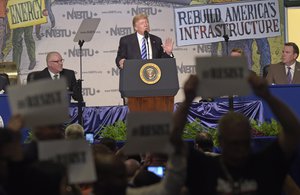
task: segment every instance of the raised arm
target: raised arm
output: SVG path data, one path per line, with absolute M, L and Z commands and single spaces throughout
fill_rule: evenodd
M 178 152 L 182 149 L 183 143 L 182 136 L 184 127 L 186 123 L 189 108 L 196 95 L 196 92 L 198 84 L 198 80 L 197 76 L 193 75 L 191 75 L 186 82 L 184 86 L 185 99 L 184 100 L 179 106 L 176 111 L 173 117 L 173 129 L 171 133 L 171 142 L 174 146 L 177 153 Z
M 252 88 L 256 95 L 264 99 L 269 105 L 272 111 L 275 115 L 281 124 L 283 128 L 283 132 L 280 134 L 279 138 L 279 142 L 280 146 L 287 156 L 288 157 L 293 153 L 300 139 L 300 125 L 299 121 L 294 113 L 290 110 L 288 106 L 282 102 L 270 93 L 267 82 L 266 80 L 255 75 L 250 75 L 249 80 L 249 82 L 252 87 Z

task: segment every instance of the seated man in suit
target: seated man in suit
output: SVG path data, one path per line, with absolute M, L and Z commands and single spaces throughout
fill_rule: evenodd
M 299 54 L 299 50 L 298 46 L 294 43 L 292 42 L 288 42 L 290 43 L 285 43 L 284 47 L 282 51 L 282 62 L 275 64 L 270 65 L 268 71 L 266 78 L 269 84 L 300 84 L 300 63 L 296 61 L 297 58 Z
M 4 75 L 0 74 L 0 94 L 6 93 L 6 88 L 9 84 L 9 82 L 8 77 L 7 77 Z
M 120 40 L 118 51 L 116 59 L 116 64 L 121 70 L 123 67 L 125 59 L 147 59 L 164 58 L 168 58 L 173 57 L 172 51 L 173 49 L 173 42 L 171 38 L 166 39 L 165 44 L 162 44 L 162 40 L 158 37 L 154 35 L 147 33 L 150 31 L 149 22 L 147 15 L 143 14 L 139 14 L 134 17 L 132 23 L 133 21 L 133 26 L 135 33 L 122 37 Z
M 72 94 L 73 99 L 78 101 L 81 96 L 81 93 L 79 92 L 75 76 L 75 72 L 73 70 L 65 69 L 63 67 L 63 63 L 64 59 L 62 57 L 59 52 L 54 51 L 48 53 L 46 59 L 47 64 L 47 68 L 46 68 L 39 72 L 35 74 L 34 79 L 34 80 L 47 79 L 52 79 L 54 80 L 63 77 L 67 80 L 67 88 Z

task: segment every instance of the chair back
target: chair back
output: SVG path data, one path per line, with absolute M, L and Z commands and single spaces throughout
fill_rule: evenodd
M 30 72 L 27 76 L 27 83 L 31 82 L 37 79 L 34 78 L 36 77 L 34 76 L 40 72 L 41 71 L 32 71 L 34 72 Z
M 263 78 L 267 78 L 266 77 L 268 73 L 268 70 L 270 65 L 266 65 L 263 69 Z

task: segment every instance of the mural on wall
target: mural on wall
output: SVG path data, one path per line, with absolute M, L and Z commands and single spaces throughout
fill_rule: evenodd
M 233 41 L 229 40 L 228 49 L 229 51 L 235 47 L 243 49 L 247 58 L 249 70 L 250 69 L 254 71 L 259 75 L 262 75 L 262 71 L 265 66 L 272 63 L 276 63 L 280 61 L 281 55 L 284 39 L 284 14 L 283 1 L 276 0 L 275 3 L 279 3 L 279 8 L 280 22 L 279 27 L 281 36 L 274 36 L 276 37 L 271 36 L 267 37 L 250 39 L 236 40 Z M 255 1 L 243 0 L 194 0 L 190 3 L 193 5 L 202 5 L 211 4 L 215 5 L 227 3 L 244 3 L 251 2 L 255 3 L 256 2 L 260 3 L 262 0 Z M 216 43 L 212 43 L 212 50 L 211 54 L 214 56 L 221 55 L 226 55 L 226 50 L 225 41 L 221 41 Z
M 140 13 L 148 14 L 150 23 L 151 33 L 161 37 L 163 41 L 170 37 L 176 42 L 174 11 L 174 7 L 183 6 L 188 6 L 189 0 L 184 1 L 168 0 L 158 2 L 130 0 L 44 0 L 44 7 L 38 7 L 42 4 L 42 0 L 22 0 L 22 5 L 26 4 L 34 6 L 35 9 L 39 8 L 39 12 L 35 15 L 31 14 L 24 15 L 24 8 L 29 6 L 18 6 L 18 17 L 25 19 L 34 18 L 39 16 L 47 21 L 37 23 L 24 27 L 18 27 L 14 29 L 10 29 L 6 19 L 0 22 L 0 38 L 1 60 L 8 61 L 13 61 L 18 64 L 21 84 L 25 84 L 28 72 L 43 70 L 46 65 L 46 54 L 51 51 L 56 51 L 60 52 L 65 60 L 63 67 L 77 71 L 76 77 L 79 78 L 79 48 L 78 43 L 72 42 L 83 19 L 90 18 L 100 18 L 101 21 L 93 38 L 90 42 L 86 42 L 83 46 L 83 94 L 88 106 L 98 106 L 121 105 L 123 104 L 119 91 L 119 70 L 115 64 L 115 59 L 117 52 L 120 37 L 133 33 L 132 22 L 133 16 Z M 180 86 L 184 83 L 189 74 L 195 74 L 195 57 L 201 56 L 220 55 L 224 54 L 224 49 L 222 41 L 219 43 L 209 43 L 186 46 L 174 46 L 174 55 L 176 60 Z M 244 40 L 240 42 L 247 43 L 249 50 L 249 62 L 255 72 L 260 73 L 260 68 L 269 63 L 279 61 L 283 38 L 283 30 L 280 37 Z M 190 4 L 225 3 L 229 2 L 219 0 L 218 2 L 208 1 L 194 1 Z M 183 93 L 181 88 L 175 98 L 176 102 L 181 101 L 183 97 Z M 281 17 L 281 29 L 283 29 L 283 20 Z M 6 7 L 5 3 L 1 5 L 2 10 Z M 229 41 L 233 46 L 237 46 L 236 43 Z M 25 13 L 31 13 L 30 9 Z M 183 4 L 173 4 L 179 2 Z M 4 0 L 0 2 L 8 2 Z

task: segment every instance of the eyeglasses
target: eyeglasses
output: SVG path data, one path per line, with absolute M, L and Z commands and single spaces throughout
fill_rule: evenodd
M 50 61 L 51 62 L 59 63 L 59 62 L 63 63 L 64 61 L 64 59 L 60 59 L 62 60 Z

